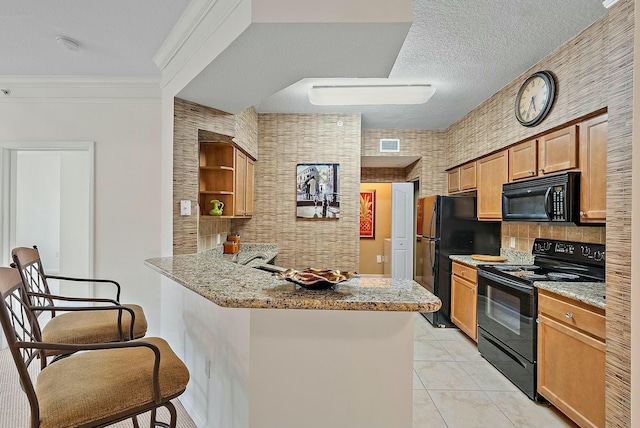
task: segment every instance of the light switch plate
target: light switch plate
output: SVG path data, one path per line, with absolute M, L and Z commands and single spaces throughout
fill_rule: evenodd
M 377 255 L 377 263 L 382 263 L 382 255 Z
M 180 215 L 183 216 L 187 216 L 191 215 L 191 201 L 187 200 L 181 200 L 180 203 Z
M 510 248 L 515 248 L 516 244 L 515 239 L 515 237 L 510 237 Z

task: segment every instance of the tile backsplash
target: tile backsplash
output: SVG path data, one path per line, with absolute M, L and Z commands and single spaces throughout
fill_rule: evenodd
M 533 247 L 534 238 L 542 238 L 563 240 L 581 242 L 606 244 L 606 230 L 604 226 L 600 227 L 590 227 L 566 226 L 539 224 L 533 223 L 502 222 L 502 248 L 512 248 L 520 251 L 531 252 Z M 511 238 L 514 238 L 515 243 L 515 247 L 511 247 Z

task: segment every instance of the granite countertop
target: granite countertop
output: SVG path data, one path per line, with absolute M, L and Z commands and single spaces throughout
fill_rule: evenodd
M 509 249 L 501 249 L 500 255 L 508 258 L 503 262 L 491 262 L 476 260 L 472 259 L 470 255 L 450 255 L 449 259 L 474 267 L 486 264 L 529 264 L 533 263 L 533 256 L 530 254 L 525 252 Z
M 583 282 L 540 281 L 535 281 L 534 286 L 557 294 L 566 297 L 606 310 L 605 290 L 606 286 L 605 283 Z
M 441 302 L 438 298 L 413 280 L 384 278 L 353 278 L 327 290 L 306 290 L 287 280 L 278 280 L 273 273 L 251 267 L 265 264 L 264 260 L 256 259 L 246 266 L 229 261 L 233 255 L 222 255 L 221 248 L 195 254 L 149 259 L 145 261 L 146 265 L 222 307 L 239 308 L 307 309 L 326 310 L 404 311 L 423 312 L 433 312 L 440 308 Z M 258 252 L 270 252 L 267 248 L 261 246 L 275 244 L 241 244 L 241 250 L 238 258 L 239 262 Z
M 605 283 L 583 282 L 542 281 L 537 281 L 532 284 L 538 288 L 546 290 L 602 309 L 606 309 L 605 293 Z M 529 253 L 508 249 L 501 249 L 501 255 L 509 258 L 504 262 L 488 262 L 471 259 L 470 255 L 451 255 L 449 259 L 471 266 L 476 267 L 483 264 L 529 264 L 533 263 L 533 256 Z

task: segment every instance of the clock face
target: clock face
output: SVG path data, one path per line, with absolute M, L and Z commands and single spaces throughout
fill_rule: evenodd
M 517 119 L 523 126 L 534 126 L 541 122 L 549 112 L 555 97 L 555 82 L 553 76 L 548 72 L 542 71 L 533 74 L 524 82 L 519 91 L 516 98 L 515 113 Z

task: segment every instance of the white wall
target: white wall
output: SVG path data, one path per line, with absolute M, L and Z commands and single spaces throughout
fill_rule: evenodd
M 157 82 L 134 82 L 135 88 L 131 88 L 121 79 L 114 84 L 107 82 L 89 82 L 84 89 L 82 80 L 55 82 L 47 88 L 48 82 L 39 82 L 35 91 L 28 78 L 23 78 L 14 85 L 3 83 L 12 89 L 12 98 L 0 101 L 0 141 L 95 141 L 95 276 L 110 277 L 119 281 L 123 287 L 122 301 L 143 304 L 149 323 L 149 334 L 159 334 L 160 325 L 159 277 L 143 264 L 144 259 L 160 256 L 160 179 L 161 119 L 160 94 Z M 41 97 L 34 95 L 34 91 L 41 93 Z

